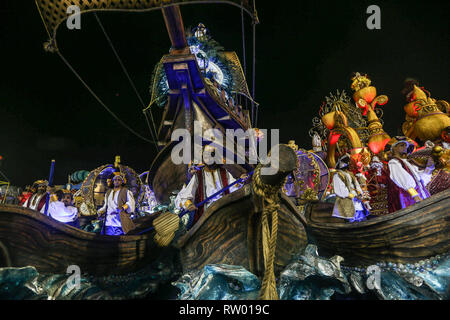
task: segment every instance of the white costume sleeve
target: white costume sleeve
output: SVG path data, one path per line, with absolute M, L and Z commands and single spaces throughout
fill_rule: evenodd
M 133 195 L 131 191 L 129 189 L 127 192 L 127 200 L 126 204 L 128 207 L 126 211 L 128 212 L 126 213 L 133 213 L 135 210 L 135 200 Z
M 416 188 L 416 183 L 414 179 L 402 166 L 398 159 L 393 159 L 388 162 L 388 164 L 390 172 L 390 179 L 399 187 L 405 190 L 406 191 L 412 188 Z
M 228 182 L 228 186 L 229 185 L 236 181 L 236 180 L 228 171 L 226 173 Z M 229 189 L 230 193 L 231 193 L 239 189 L 241 185 L 238 183 L 237 183 Z
M 349 195 L 349 191 L 347 187 L 343 181 L 341 180 L 340 176 L 336 173 L 333 177 L 333 185 L 334 193 L 338 196 L 342 198 L 347 198 Z
M 180 207 L 184 207 L 185 201 L 189 200 L 193 201 L 194 198 L 198 187 L 197 175 L 195 173 L 191 179 L 187 186 L 184 187 L 179 193 L 177 197 L 178 198 L 179 198 Z
M 409 168 L 415 172 L 417 177 L 418 176 L 421 179 L 425 187 L 429 182 L 430 182 L 432 177 L 432 173 L 434 169 L 435 168 L 434 163 L 430 166 L 425 168 L 426 169 L 421 170 L 416 166 L 408 162 Z
M 181 197 L 181 191 L 185 189 L 186 188 L 186 184 L 184 184 L 182 188 L 178 193 L 174 201 L 175 207 L 176 208 L 182 208 Z
M 108 199 L 107 198 L 108 191 L 107 193 L 106 191 L 104 199 L 104 203 L 103 207 L 98 210 L 97 213 L 100 213 L 106 211 L 107 203 Z
M 54 216 L 55 214 L 60 208 L 58 208 L 58 204 L 62 202 L 56 201 L 54 201 L 49 203 L 48 210 L 47 214 L 50 216 Z M 41 211 L 40 212 L 44 214 L 45 212 L 45 204 L 41 209 Z

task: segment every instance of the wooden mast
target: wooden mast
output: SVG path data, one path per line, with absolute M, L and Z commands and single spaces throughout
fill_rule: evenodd
M 190 52 L 187 42 L 185 32 L 183 20 L 181 14 L 180 8 L 177 4 L 172 6 L 162 8 L 162 11 L 165 23 L 172 45 L 170 52 L 172 54 L 189 54 Z

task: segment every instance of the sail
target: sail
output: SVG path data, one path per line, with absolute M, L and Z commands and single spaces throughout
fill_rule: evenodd
M 258 21 L 255 6 L 254 4 L 255 0 L 128 0 L 126 1 L 120 0 L 35 0 L 42 19 L 50 38 L 53 49 L 57 51 L 56 38 L 58 27 L 75 12 L 67 9 L 71 6 L 78 6 L 80 14 L 97 11 L 131 11 L 139 12 L 156 10 L 175 5 L 196 4 L 229 4 L 241 8 L 252 17 L 253 21 Z

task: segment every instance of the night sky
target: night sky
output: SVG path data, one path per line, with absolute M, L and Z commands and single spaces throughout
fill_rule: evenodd
M 386 94 L 390 100 L 384 107 L 385 131 L 395 136 L 404 119 L 402 88 L 405 77 L 414 77 L 432 93 L 432 97 L 449 101 L 449 1 L 256 1 L 261 24 L 257 25 L 256 98 L 260 106 L 259 128 L 279 128 L 282 143 L 294 138 L 300 147 L 311 148 L 308 131 L 321 103 L 329 93 L 344 89 L 350 94 L 350 76 L 355 71 L 369 74 L 379 94 Z M 33 0 L 0 0 L 1 75 L 0 80 L 0 155 L 4 158 L 0 169 L 14 185 L 23 186 L 41 178 L 48 179 L 51 158 L 56 160 L 55 184 L 67 183 L 67 176 L 77 170 L 91 170 L 103 164 L 112 163 L 115 155 L 120 155 L 123 163 L 140 173 L 148 169 L 156 153 L 154 146 L 137 138 L 117 123 L 97 102 L 66 67 L 57 55 L 45 52 L 42 46 L 47 36 Z M 139 103 L 92 14 L 82 15 L 82 29 L 75 32 L 60 27 L 57 39 L 62 53 L 94 90 L 121 119 L 143 135 L 151 138 Z M 145 13 L 97 13 L 106 29 L 146 104 L 150 101 L 149 85 L 153 67 L 171 47 L 161 13 L 154 11 Z M 235 51 L 242 57 L 240 9 L 227 5 L 188 5 L 181 7 L 185 26 L 195 26 L 201 21 L 209 28 L 212 36 L 228 50 Z M 366 26 L 366 7 L 375 3 L 381 7 L 381 30 L 369 30 Z M 250 89 L 251 25 L 246 18 L 248 75 Z M 155 118 L 160 120 L 162 113 L 161 109 L 154 111 Z

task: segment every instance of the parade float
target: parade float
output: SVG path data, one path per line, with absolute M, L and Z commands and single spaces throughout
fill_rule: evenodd
M 188 164 L 174 164 L 171 158 L 172 151 L 181 141 L 172 141 L 172 135 L 176 129 L 186 129 L 192 142 L 196 140 L 195 122 L 201 123 L 202 131 L 215 128 L 224 136 L 227 129 L 247 131 L 256 127 L 258 105 L 250 94 L 242 67 L 236 53 L 224 51 L 210 36 L 205 26 L 201 24 L 191 31 L 184 28 L 180 6 L 192 3 L 229 3 L 240 8 L 242 14 L 249 14 L 254 25 L 258 20 L 253 1 L 131 1 L 98 1 L 72 1 L 81 8 L 81 14 L 103 11 L 142 11 L 161 10 L 172 46 L 170 50 L 155 67 L 150 85 L 151 101 L 143 111 L 159 154 L 151 162 L 149 171 L 139 175 L 130 168 L 117 163 L 102 166 L 90 172 L 85 178 L 77 194 L 77 204 L 83 216 L 95 218 L 98 209 L 103 203 L 110 175 L 117 170 L 125 175 L 128 187 L 138 202 L 154 197 L 161 205 L 156 209 L 147 202 L 141 207 L 147 214 L 135 218 L 135 227 L 123 236 L 107 236 L 81 230 L 59 223 L 36 211 L 10 205 L 0 205 L 0 266 L 34 266 L 41 273 L 64 273 L 69 265 L 78 265 L 85 273 L 93 275 L 125 274 L 139 269 L 158 259 L 165 250 L 174 247 L 179 251 L 182 272 L 189 273 L 215 269 L 225 273 L 234 268 L 242 268 L 263 280 L 258 298 L 278 299 L 276 284 L 285 285 L 285 281 L 299 257 L 314 264 L 308 269 L 318 273 L 325 266 L 340 278 L 340 263 L 350 268 L 365 268 L 374 264 L 409 265 L 431 260 L 448 253 L 450 248 L 448 169 L 448 152 L 434 145 L 410 154 L 410 160 L 422 167 L 431 157 L 438 164 L 432 183 L 433 195 L 417 204 L 393 213 L 387 213 L 387 191 L 375 177 L 364 182 L 363 189 L 371 197 L 372 215 L 365 221 L 349 223 L 332 216 L 334 205 L 330 187 L 338 159 L 348 153 L 355 171 L 368 169 L 372 163 L 389 160 L 389 149 L 392 139 L 383 129 L 382 106 L 388 102 L 388 96 L 378 95 L 367 76 L 357 75 L 352 79 L 353 101 L 343 90 L 330 95 L 321 107 L 310 132 L 313 143 L 313 150 L 300 149 L 294 141 L 277 146 L 280 155 L 267 164 L 251 164 L 247 156 L 252 143 L 245 137 L 245 152 L 241 164 L 226 165 L 235 178 L 246 172 L 252 177 L 243 187 L 216 200 L 195 223 L 185 223 L 186 210 L 176 210 L 168 204 L 188 180 Z M 442 130 L 449 126 L 448 103 L 434 100 L 415 85 L 409 104 L 405 106 L 406 121 L 402 128 L 405 136 L 412 139 L 437 141 Z M 61 53 L 56 40 L 57 28 L 67 19 L 65 8 L 50 0 L 36 0 L 37 5 L 50 39 L 45 46 L 46 50 L 56 53 L 88 88 Z M 212 138 L 201 137 L 200 145 L 216 145 L 226 150 L 228 146 Z M 154 125 L 152 108 L 163 107 L 163 115 L 158 127 Z M 277 167 L 277 174 L 261 175 L 261 168 Z M 234 161 L 243 155 L 233 153 Z M 237 149 L 234 140 L 233 151 Z
M 155 69 L 152 81 L 152 101 L 143 111 L 147 118 L 154 119 L 150 111 L 159 104 L 164 106 L 164 113 L 158 129 L 154 138 L 159 151 L 151 165 L 147 179 L 159 202 L 168 202 L 172 191 L 179 190 L 186 181 L 187 164 L 175 165 L 171 159 L 171 151 L 181 141 L 171 141 L 171 133 L 177 129 L 187 129 L 194 142 L 195 138 L 194 121 L 200 122 L 203 130 L 212 129 L 218 130 L 225 136 L 227 129 L 251 129 L 256 120 L 254 112 L 258 106 L 249 92 L 244 74 L 236 53 L 220 50 L 202 24 L 186 34 L 179 6 L 190 1 L 168 1 L 157 6 L 153 1 L 125 2 L 96 1 L 91 3 L 75 1 L 83 14 L 93 11 L 138 11 L 161 9 L 172 46 L 169 54 L 165 55 Z M 277 174 L 273 176 L 260 175 L 261 165 L 250 164 L 248 157 L 250 143 L 248 135 L 244 140 L 245 152 L 241 154 L 236 153 L 238 140 L 233 142 L 233 148 L 235 164 L 227 165 L 227 170 L 237 177 L 244 172 L 253 172 L 253 182 L 240 190 L 223 197 L 207 210 L 198 222 L 177 239 L 176 246 L 180 248 L 183 270 L 201 269 L 206 263 L 226 263 L 246 266 L 253 272 L 264 276 L 266 289 L 261 291 L 263 296 L 272 297 L 275 293 L 273 287 L 275 276 L 307 243 L 304 221 L 297 208 L 280 191 L 287 175 L 297 168 L 298 163 L 294 152 L 289 146 L 280 146 L 280 166 Z M 156 252 L 154 240 L 161 246 L 167 246 L 175 235 L 165 232 L 166 221 L 178 228 L 178 216 L 170 212 L 161 212 L 143 220 L 153 226 L 149 228 L 137 227 L 126 236 L 114 237 L 91 234 L 60 224 L 38 213 L 22 208 L 2 206 L 0 239 L 5 247 L 3 255 L 11 266 L 35 265 L 39 271 L 46 272 L 60 270 L 70 264 L 77 264 L 86 272 L 98 273 L 124 272 L 153 259 Z M 80 195 L 83 199 L 80 210 L 85 215 L 92 215 L 99 206 L 105 191 L 104 181 L 114 166 L 105 165 L 91 172 L 84 181 L 80 189 Z M 45 49 L 58 55 L 70 66 L 58 48 L 56 37 L 58 26 L 67 19 L 64 8 L 55 5 L 53 1 L 37 0 L 37 6 L 50 37 Z M 253 24 L 258 22 L 253 2 L 226 1 L 250 15 Z M 139 177 L 128 168 L 119 164 L 119 169 L 128 173 L 136 183 L 130 186 L 137 198 L 140 194 L 141 183 Z M 202 137 L 201 145 L 218 144 L 226 150 L 225 142 Z M 18 226 L 24 224 L 27 229 Z
M 344 258 L 343 264 L 352 267 L 365 267 L 379 263 L 387 263 L 403 265 L 412 264 L 447 253 L 450 249 L 450 226 L 449 219 L 450 191 L 447 177 L 448 168 L 442 148 L 433 144 L 428 148 L 418 150 L 409 155 L 408 159 L 422 166 L 431 157 L 437 165 L 433 173 L 434 179 L 428 186 L 432 196 L 414 205 L 392 213 L 387 213 L 388 201 L 386 186 L 379 183 L 376 173 L 366 182 L 365 189 L 371 196 L 372 213 L 366 221 L 349 223 L 332 216 L 334 204 L 325 202 L 309 202 L 305 210 L 305 217 L 307 221 L 307 230 L 311 241 L 317 245 L 322 255 L 328 257 L 338 255 Z M 352 88 L 355 92 L 353 96 L 354 102 L 349 99 L 344 92 L 335 96 L 331 96 L 320 110 L 321 120 L 317 119 L 313 121 L 314 126 L 311 132 L 327 137 L 327 162 L 332 171 L 339 157 L 346 153 L 350 154 L 354 165 L 360 163 L 367 168 L 372 163 L 382 164 L 378 158 L 385 160 L 390 157 L 390 146 L 395 139 L 390 137 L 384 132 L 381 119 L 382 111 L 375 106 L 385 104 L 388 99 L 385 95 L 377 96 L 376 88 L 370 85 L 370 81 L 367 76 L 358 74 L 353 78 Z M 409 103 L 404 107 L 407 121 L 403 126 L 404 134 L 414 143 L 410 138 L 420 138 L 424 143 L 428 140 L 435 141 L 440 138 L 440 133 L 449 125 L 450 117 L 440 110 L 447 105 L 445 101 L 436 102 L 425 94 L 421 89 L 414 85 Z

